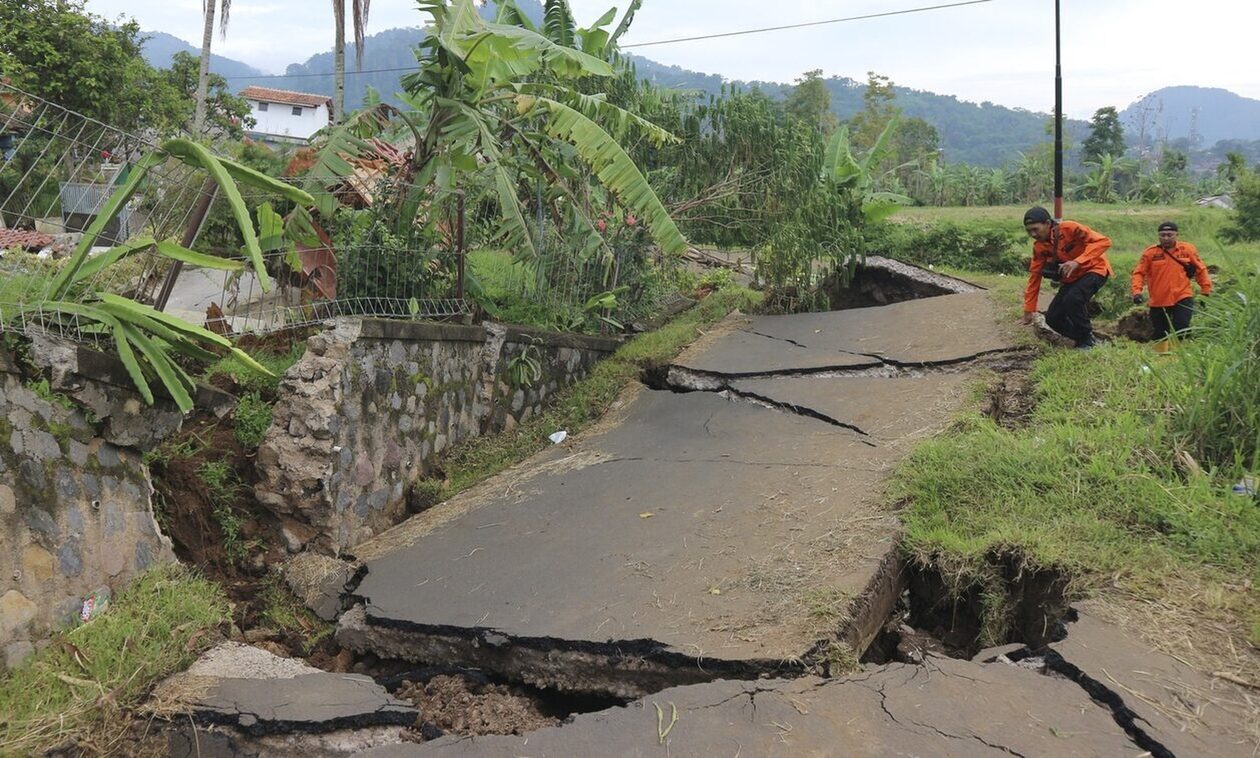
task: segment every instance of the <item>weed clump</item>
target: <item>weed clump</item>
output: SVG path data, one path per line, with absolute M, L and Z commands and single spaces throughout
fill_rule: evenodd
M 241 397 L 234 414 L 234 436 L 244 449 L 253 450 L 259 446 L 273 419 L 273 406 L 263 400 L 258 392 L 250 392 Z

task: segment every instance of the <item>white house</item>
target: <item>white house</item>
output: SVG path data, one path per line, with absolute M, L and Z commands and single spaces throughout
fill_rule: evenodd
M 256 124 L 250 133 L 264 140 L 279 141 L 305 142 L 311 135 L 331 122 L 332 99 L 328 96 L 255 86 L 247 86 L 239 94 L 248 101 Z

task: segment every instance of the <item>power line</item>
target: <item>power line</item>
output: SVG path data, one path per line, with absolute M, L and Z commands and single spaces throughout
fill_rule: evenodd
M 877 13 L 817 21 L 713 34 L 661 40 L 649 42 L 621 45 L 623 49 L 711 39 L 817 26 L 830 24 L 909 14 L 986 3 L 992 0 L 967 0 L 960 2 Z
M 777 26 L 662 40 L 624 45 L 619 46 L 625 49 L 738 36 L 794 29 L 925 12 L 973 5 L 991 2 L 993 0 L 965 0 L 958 2 L 824 20 Z M 227 79 L 303 78 L 334 76 L 330 73 L 285 74 L 223 77 Z M 352 75 L 409 71 L 417 70 L 413 67 L 370 69 L 344 72 L 347 76 Z

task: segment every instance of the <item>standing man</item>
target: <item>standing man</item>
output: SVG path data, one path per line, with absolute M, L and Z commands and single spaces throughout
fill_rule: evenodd
M 1176 223 L 1166 220 L 1157 227 L 1159 243 L 1146 248 L 1132 273 L 1131 290 L 1133 302 L 1138 305 L 1143 302 L 1142 290 L 1145 283 L 1149 291 L 1150 316 L 1156 342 L 1164 340 L 1171 329 L 1180 336 L 1189 328 L 1194 308 L 1192 278 L 1198 282 L 1201 295 L 1205 297 L 1211 294 L 1212 284 L 1209 274 L 1194 245 L 1178 240 L 1179 229 Z
M 1087 308 L 1089 301 L 1106 282 L 1112 271 L 1106 253 L 1111 243 L 1109 238 L 1073 221 L 1056 222 L 1043 207 L 1033 207 L 1024 214 L 1024 227 L 1034 241 L 1029 280 L 1025 292 L 1023 323 L 1030 323 L 1037 306 L 1042 277 L 1059 281 L 1061 285 L 1045 313 L 1046 322 L 1055 331 L 1075 341 L 1077 348 L 1088 349 L 1096 345 Z

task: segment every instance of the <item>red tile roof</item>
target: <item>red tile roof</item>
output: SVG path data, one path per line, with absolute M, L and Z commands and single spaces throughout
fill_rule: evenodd
M 315 107 L 325 104 L 331 108 L 331 100 L 329 96 L 255 86 L 250 85 L 244 88 L 239 94 L 242 98 L 261 101 Z
M 21 248 L 27 250 L 39 250 L 52 244 L 54 240 L 51 236 L 35 231 L 12 229 L 0 229 L 0 250 L 15 248 Z

